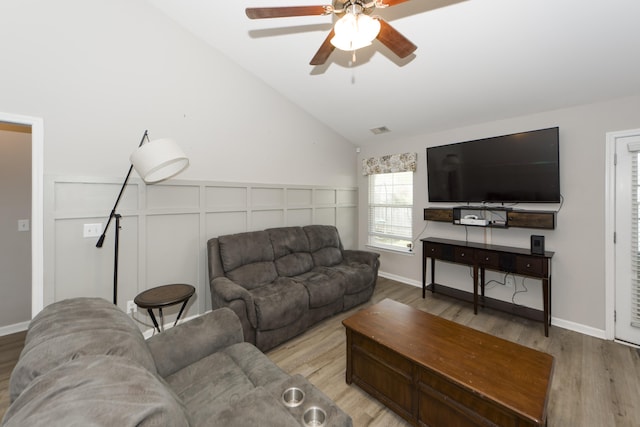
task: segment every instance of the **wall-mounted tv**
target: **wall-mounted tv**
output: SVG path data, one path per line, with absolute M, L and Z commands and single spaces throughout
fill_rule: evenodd
M 550 128 L 494 137 L 427 148 L 428 202 L 475 202 L 500 203 L 537 202 L 560 203 L 559 154 L 559 127 Z

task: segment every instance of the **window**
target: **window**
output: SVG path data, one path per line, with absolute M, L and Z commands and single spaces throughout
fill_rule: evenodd
M 399 172 L 375 174 L 369 175 L 369 224 L 368 241 L 370 245 L 384 248 L 408 251 L 412 242 L 413 177 L 413 171 Z

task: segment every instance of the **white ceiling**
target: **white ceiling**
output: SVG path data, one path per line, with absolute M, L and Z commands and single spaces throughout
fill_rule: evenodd
M 363 145 L 489 121 L 640 93 L 640 0 L 414 0 L 374 12 L 419 47 L 412 55 L 402 61 L 376 40 L 372 46 L 357 51 L 356 64 L 350 64 L 351 54 L 335 49 L 324 66 L 312 67 L 309 62 L 328 34 L 335 17 L 325 16 L 249 20 L 244 13 L 244 7 L 290 6 L 331 4 L 321 0 L 147 0 L 186 28 L 356 145 Z M 376 136 L 369 129 L 387 126 L 392 132 Z

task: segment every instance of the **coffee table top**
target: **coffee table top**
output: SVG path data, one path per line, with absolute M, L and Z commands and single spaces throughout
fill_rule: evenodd
M 344 326 L 369 338 L 480 396 L 488 396 L 492 400 L 530 419 L 538 421 L 546 419 L 546 409 L 555 360 L 551 355 L 490 335 L 422 311 L 386 298 L 379 303 L 362 310 L 343 321 Z

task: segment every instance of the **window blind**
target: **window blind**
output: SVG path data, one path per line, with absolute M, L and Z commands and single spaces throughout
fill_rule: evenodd
M 413 178 L 413 172 L 400 172 L 369 175 L 369 243 L 373 245 L 384 246 L 406 250 L 412 239 Z

